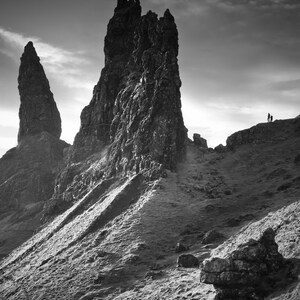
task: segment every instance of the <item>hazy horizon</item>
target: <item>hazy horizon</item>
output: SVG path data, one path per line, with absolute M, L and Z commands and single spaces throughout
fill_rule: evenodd
M 208 145 L 213 147 L 224 142 L 230 134 L 262 122 L 266 122 L 267 114 L 271 113 L 275 120 L 293 118 L 300 114 L 300 4 L 295 0 L 188 0 L 141 0 L 144 15 L 150 9 L 161 16 L 168 7 L 175 18 L 179 33 L 179 65 L 182 84 L 181 92 L 184 121 L 191 137 L 193 133 L 199 133 L 208 141 Z M 117 1 L 105 1 L 89 0 L 84 3 L 78 0 L 71 0 L 44 2 L 36 0 L 28 0 L 20 3 L 16 0 L 3 0 L 2 8 L 0 12 L 0 136 L 0 156 L 17 144 L 17 135 L 19 123 L 18 112 L 20 103 L 17 86 L 17 80 L 20 57 L 27 42 L 32 40 L 43 65 L 62 119 L 62 139 L 72 143 L 80 125 L 80 114 L 84 106 L 88 105 L 92 97 L 93 86 L 97 83 L 104 64 L 103 48 L 107 25 Z

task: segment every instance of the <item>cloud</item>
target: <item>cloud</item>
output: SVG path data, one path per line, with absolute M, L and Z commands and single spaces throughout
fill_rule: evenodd
M 0 137 L 0 159 L 7 151 L 8 150 L 16 146 L 17 145 L 17 141 L 16 138 L 8 137 Z
M 267 7 L 271 8 L 288 7 L 294 7 L 299 6 L 299 4 L 298 0 L 215 0 L 213 1 L 219 1 L 217 2 L 231 5 L 236 5 L 253 6 L 265 8 Z
M 0 157 L 9 149 L 16 146 L 17 142 L 17 138 L 16 138 L 18 131 L 18 126 L 19 122 L 18 115 L 15 111 L 4 109 L 1 108 L 0 113 L 0 130 L 1 134 L 0 139 Z
M 19 121 L 18 114 L 16 111 L 12 110 L 6 110 L 2 108 L 1 107 L 0 114 L 0 127 L 14 128 L 18 128 Z
M 42 41 L 36 37 L 29 37 L 22 34 L 10 31 L 0 26 L 0 38 L 4 41 L 5 45 L 4 48 L 0 48 L 0 52 L 12 58 L 17 62 L 19 61 L 20 52 L 22 52 L 24 47 L 29 41 L 33 42 L 41 61 L 47 72 L 65 86 L 72 88 L 83 88 L 91 90 L 93 86 L 93 83 L 87 80 L 82 74 L 82 67 L 88 65 L 90 62 L 85 58 L 83 58 L 83 53 L 66 50 L 49 44 Z
M 178 18 L 182 18 L 190 16 L 198 16 L 206 14 L 208 7 L 205 2 L 200 2 L 196 0 L 175 0 L 177 1 L 171 0 L 148 0 L 152 6 L 158 6 L 164 8 L 164 9 L 169 8 L 172 14 L 172 12 L 176 12 L 176 17 Z
M 274 83 L 270 85 L 270 88 L 274 90 L 281 91 L 292 91 L 296 90 L 300 91 L 300 79 L 295 79 L 293 80 L 283 81 Z

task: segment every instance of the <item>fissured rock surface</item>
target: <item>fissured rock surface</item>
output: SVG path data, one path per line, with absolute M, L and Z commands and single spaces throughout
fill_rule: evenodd
M 234 251 L 226 258 L 220 258 L 216 257 L 204 261 L 202 265 L 201 276 L 201 282 L 213 284 L 217 291 L 215 299 L 221 300 L 230 299 L 262 299 L 276 289 L 284 287 L 293 281 L 295 277 L 292 273 L 292 266 L 291 262 L 285 259 L 278 251 L 278 246 L 275 241 L 275 232 L 269 227 L 263 234 L 261 238 L 257 241 L 252 239 Z
M 141 17 L 141 7 L 139 1 L 131 0 L 119 0 L 108 26 L 104 49 L 105 57 L 105 66 L 102 71 L 100 79 L 94 90 L 92 99 L 89 105 L 85 107 L 81 115 L 81 128 L 75 139 L 73 157 L 76 162 L 94 153 L 103 149 L 106 145 L 110 145 L 108 154 L 110 165 L 108 173 L 112 175 L 129 171 L 139 172 L 157 164 L 169 169 L 175 169 L 178 159 L 182 158 L 185 152 L 186 130 L 184 126 L 181 110 L 180 88 L 181 84 L 179 74 L 177 58 L 178 54 L 178 33 L 174 19 L 168 9 L 160 19 L 151 11 Z

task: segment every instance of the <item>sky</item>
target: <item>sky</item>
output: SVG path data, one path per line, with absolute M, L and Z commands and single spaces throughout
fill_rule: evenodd
M 275 119 L 294 118 L 300 114 L 300 0 L 140 0 L 144 15 L 149 9 L 161 16 L 168 7 L 175 18 L 179 33 L 179 65 L 182 84 L 181 90 L 183 115 L 189 136 L 198 133 L 207 140 L 210 147 L 214 147 L 221 143 L 225 144 L 228 136 L 235 132 L 267 121 L 267 114 L 271 113 Z M 49 1 L 33 0 L 1 0 L 0 19 L 0 156 L 17 144 L 17 135 L 19 123 L 18 113 L 20 102 L 17 86 L 17 79 L 21 53 L 29 40 L 33 42 L 47 76 L 62 119 L 62 139 L 72 144 L 80 125 L 80 112 L 91 100 L 93 87 L 99 79 L 100 72 L 104 65 L 103 49 L 107 26 L 117 2 L 113 0 L 53 0 Z

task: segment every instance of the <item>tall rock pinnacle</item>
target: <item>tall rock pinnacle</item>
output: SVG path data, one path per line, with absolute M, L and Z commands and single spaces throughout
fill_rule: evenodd
M 75 159 L 79 160 L 101 149 L 106 145 L 110 145 L 109 158 L 115 172 L 132 170 L 138 172 L 143 169 L 149 168 L 152 162 L 156 162 L 169 169 L 174 169 L 177 161 L 183 154 L 185 150 L 186 132 L 182 118 L 180 88 L 181 84 L 177 59 L 178 53 L 178 33 L 174 18 L 167 9 L 164 16 L 158 19 L 157 15 L 150 10 L 145 16 L 141 16 L 141 8 L 139 0 L 119 0 L 113 16 L 109 23 L 104 47 L 105 63 L 99 82 L 94 88 L 93 97 L 89 105 L 85 107 L 81 115 L 81 128 L 74 141 Z
M 51 134 L 55 137 L 59 138 L 61 134 L 61 118 L 52 94 L 49 83 L 34 47 L 32 42 L 30 42 L 24 47 L 24 52 L 21 57 L 21 64 L 19 70 L 18 85 L 21 103 L 19 112 L 20 124 L 18 136 L 18 142 L 20 142 L 25 136 L 32 135 L 45 131 Z
M 48 81 L 32 43 L 30 41 L 25 47 L 21 60 L 18 79 L 21 104 L 19 112 L 20 122 L 18 137 L 18 145 L 10 150 L 0 158 L 0 219 L 1 223 L 0 230 L 0 258 L 29 238 L 36 229 L 40 227 L 43 207 L 45 202 L 50 199 L 54 191 L 56 173 L 63 160 L 64 149 L 70 145 L 59 139 L 61 132 L 61 119 L 50 89 Z
M 129 0 L 118 0 L 118 4 L 115 10 L 113 18 L 109 22 L 105 39 L 104 51 L 105 55 L 105 65 L 103 69 L 98 83 L 94 88 L 93 97 L 89 105 L 84 108 L 81 115 L 81 127 L 79 132 L 76 137 L 74 142 L 77 152 L 83 152 L 85 156 L 97 151 L 110 142 L 110 126 L 114 117 L 113 111 L 116 98 L 124 83 L 123 79 L 126 75 L 126 66 L 133 51 L 134 47 L 134 32 L 140 20 L 141 14 L 141 8 L 139 1 Z M 79 160 L 83 154 L 78 153 Z

